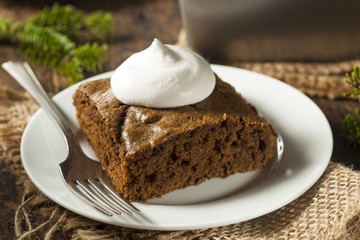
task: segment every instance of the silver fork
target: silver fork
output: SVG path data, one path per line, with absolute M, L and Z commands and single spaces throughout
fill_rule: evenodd
M 120 214 L 124 212 L 131 215 L 134 212 L 140 212 L 138 209 L 125 199 L 120 196 L 109 181 L 108 177 L 101 167 L 100 163 L 89 158 L 84 154 L 68 122 L 69 122 L 61 111 L 50 98 L 42 87 L 29 65 L 25 61 L 24 63 L 8 61 L 2 64 L 2 67 L 27 90 L 40 105 L 52 118 L 58 125 L 62 131 L 67 144 L 68 154 L 67 158 L 59 164 L 59 169 L 64 180 L 75 194 L 103 213 L 113 217 L 113 213 Z

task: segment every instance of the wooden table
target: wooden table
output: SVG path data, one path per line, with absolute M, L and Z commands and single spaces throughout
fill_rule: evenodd
M 111 54 L 106 64 L 106 70 L 110 70 L 116 67 L 133 52 L 139 51 L 147 47 L 155 37 L 166 43 L 175 44 L 177 40 L 181 25 L 177 0 L 167 0 L 147 1 L 103 1 L 99 7 L 98 1 L 77 1 L 76 6 L 87 11 L 102 9 L 111 13 L 116 23 L 116 30 L 115 39 L 109 42 L 109 51 Z M 334 148 L 332 160 L 337 162 L 341 162 L 356 169 L 360 170 L 360 151 L 353 149 L 347 145 L 341 136 L 342 121 L 347 113 L 353 113 L 356 108 L 360 108 L 360 103 L 357 101 L 341 99 L 342 100 L 333 100 L 322 98 L 313 98 L 314 102 L 322 109 L 329 121 L 333 132 L 334 140 Z M 4 239 L 11 239 L 13 235 L 13 231 L 14 213 L 20 201 L 22 193 L 16 190 L 16 178 L 8 168 L 7 164 L 0 159 L 0 235 Z M 9 0 L 0 0 L 0 17 L 9 17 L 20 20 L 25 19 L 36 11 L 40 9 L 45 5 L 50 3 L 50 1 L 22 1 L 19 4 Z M 53 73 L 46 71 L 47 78 L 42 78 L 43 84 L 48 92 L 53 94 L 65 88 L 66 86 L 66 80 L 59 78 L 52 78 Z M 0 61 L 1 63 L 7 60 L 24 60 L 23 55 L 17 51 L 14 46 L 4 44 L 0 45 Z M 17 89 L 23 89 L 2 70 L 0 70 L 0 84 Z

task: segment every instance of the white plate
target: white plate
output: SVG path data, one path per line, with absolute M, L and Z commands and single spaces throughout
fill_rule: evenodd
M 289 203 L 297 198 L 310 188 L 320 177 L 328 165 L 332 152 L 333 142 L 331 130 L 328 122 L 321 110 L 306 96 L 292 87 L 278 80 L 256 73 L 236 68 L 217 65 L 212 65 L 213 70 L 224 80 L 231 84 L 267 118 L 282 135 L 285 143 L 284 155 L 276 172 L 265 180 L 253 185 L 254 180 L 263 174 L 263 169 L 243 174 L 236 174 L 226 179 L 213 179 L 197 186 L 193 186 L 167 194 L 163 198 L 151 200 L 148 204 L 137 203 L 133 204 L 142 212 L 131 217 L 124 214 L 118 216 L 108 217 L 86 204 L 71 192 L 62 179 L 57 165 L 66 157 L 66 149 L 65 142 L 58 129 L 41 109 L 35 113 L 25 129 L 21 144 L 21 152 L 24 168 L 35 185 L 48 197 L 62 206 L 81 215 L 101 222 L 134 228 L 164 230 L 181 230 L 213 227 L 235 223 L 255 218 L 273 211 Z M 78 84 L 68 88 L 55 96 L 54 99 L 70 119 L 75 130 L 78 134 L 85 152 L 91 156 L 95 156 L 82 134 L 76 121 L 75 110 L 72 104 L 72 96 Z M 90 80 L 111 76 L 111 71 L 91 78 Z

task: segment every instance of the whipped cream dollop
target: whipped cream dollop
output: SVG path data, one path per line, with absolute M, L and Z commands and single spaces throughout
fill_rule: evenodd
M 209 64 L 201 57 L 195 53 L 180 47 L 161 43 L 158 39 L 154 39 L 150 47 L 140 52 L 133 54 L 118 67 L 114 72 L 111 78 L 111 88 L 117 99 L 126 104 L 157 108 L 171 108 L 198 103 L 208 97 L 212 92 L 215 86 L 215 76 Z

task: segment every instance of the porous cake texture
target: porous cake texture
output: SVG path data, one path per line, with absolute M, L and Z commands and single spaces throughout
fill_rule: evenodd
M 115 98 L 112 92 L 109 79 L 105 79 L 82 83 L 73 96 L 79 124 L 116 189 L 126 198 L 130 201 L 145 202 L 149 199 L 159 197 L 174 190 L 201 183 L 208 179 L 219 177 L 224 178 L 236 173 L 255 170 L 264 166 L 271 161 L 276 148 L 277 135 L 271 125 L 264 118 L 259 116 L 256 109 L 250 104 L 229 84 L 216 77 L 216 85 L 214 90 L 208 98 L 196 104 L 175 108 L 159 109 L 125 105 Z

